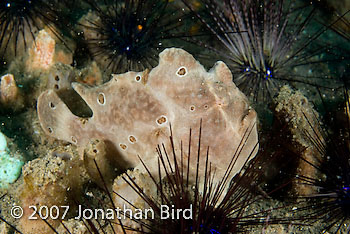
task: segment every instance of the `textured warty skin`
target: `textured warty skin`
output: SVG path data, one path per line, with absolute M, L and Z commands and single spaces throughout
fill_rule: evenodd
M 87 87 L 78 83 L 73 83 L 73 88 L 85 101 L 94 114 L 91 118 L 82 118 L 74 115 L 52 89 L 42 93 L 38 100 L 38 115 L 42 127 L 47 134 L 58 139 L 67 141 L 80 147 L 85 147 L 89 140 L 93 138 L 106 140 L 119 153 L 115 156 L 129 167 L 134 167 L 144 170 L 137 155 L 139 155 L 153 174 L 158 174 L 158 158 L 156 148 L 158 144 L 164 143 L 171 161 L 173 157 L 169 141 L 170 132 L 169 123 L 171 125 L 177 156 L 180 162 L 180 146 L 182 141 L 184 163 L 187 162 L 189 147 L 189 129 L 192 129 L 190 168 L 190 174 L 195 172 L 198 149 L 199 126 L 202 119 L 202 129 L 200 159 L 201 166 L 205 163 L 207 147 L 209 147 L 209 160 L 217 178 L 222 177 L 237 149 L 239 150 L 231 176 L 239 172 L 245 162 L 255 156 L 257 149 L 258 139 L 256 127 L 256 113 L 250 106 L 245 96 L 235 85 L 232 81 L 232 74 L 226 65 L 222 62 L 217 62 L 209 72 L 187 52 L 181 49 L 171 48 L 163 51 L 160 55 L 159 65 L 150 71 L 136 72 L 114 75 L 110 81 L 100 86 L 94 87 Z M 202 168 L 199 173 L 204 173 Z M 243 148 L 239 148 L 240 143 Z

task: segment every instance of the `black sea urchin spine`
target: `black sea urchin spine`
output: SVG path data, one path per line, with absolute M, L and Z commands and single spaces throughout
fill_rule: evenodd
M 9 226 L 14 230 L 17 232 L 15 233 L 24 234 L 21 232 L 13 225 L 4 218 L 0 216 L 0 221 L 4 222 L 5 223 Z
M 305 32 L 316 11 L 312 7 L 297 6 L 294 1 L 260 0 L 226 0 L 221 2 L 212 0 L 204 0 L 200 1 L 205 7 L 207 11 L 198 12 L 190 1 L 182 0 L 185 4 L 220 42 L 224 49 L 211 48 L 220 58 L 224 58 L 234 75 L 234 81 L 245 94 L 253 97 L 254 101 L 266 101 L 274 95 L 282 83 L 293 82 L 322 86 L 320 82 L 325 77 L 312 75 L 307 75 L 303 72 L 297 74 L 295 70 L 305 66 L 314 67 L 318 64 L 327 62 L 318 57 L 327 50 L 323 45 L 317 45 L 313 42 L 323 33 L 323 29 L 311 34 Z
M 0 55 L 2 59 L 5 57 L 9 57 L 9 53 L 11 50 L 10 56 L 16 56 L 19 49 L 26 49 L 34 41 L 37 31 L 46 27 L 59 38 L 62 39 L 61 33 L 59 31 L 59 26 L 62 22 L 61 14 L 59 6 L 63 6 L 58 1 L 52 0 L 47 1 L 39 0 L 6 0 L 0 2 Z
M 218 183 L 214 183 L 215 171 L 211 166 L 210 159 L 210 150 L 208 146 L 206 149 L 206 156 L 205 165 L 199 165 L 199 158 L 203 147 L 201 144 L 201 133 L 202 129 L 200 126 L 198 145 L 198 152 L 192 152 L 185 152 L 187 147 L 181 142 L 180 145 L 180 152 L 176 154 L 175 143 L 171 133 L 169 142 L 170 148 L 170 152 L 165 149 L 167 148 L 164 144 L 157 146 L 157 152 L 159 157 L 158 166 L 158 178 L 149 172 L 145 163 L 140 159 L 156 187 L 158 197 L 153 197 L 143 191 L 137 183 L 128 174 L 123 178 L 134 190 L 155 212 L 155 219 L 144 222 L 135 220 L 143 227 L 144 233 L 164 234 L 185 233 L 200 233 L 205 234 L 222 233 L 240 233 L 248 232 L 251 227 L 258 225 L 263 225 L 267 223 L 267 213 L 272 210 L 266 210 L 248 215 L 245 209 L 261 199 L 251 192 L 252 186 L 257 185 L 262 172 L 256 169 L 256 160 L 252 159 L 250 164 L 247 159 L 243 170 L 231 180 L 231 171 L 238 155 L 239 155 L 250 133 L 250 129 L 247 129 L 239 147 L 232 157 L 225 174 Z M 193 214 L 191 219 L 186 219 L 181 217 L 178 219 L 161 219 L 160 206 L 163 205 L 177 209 L 187 209 L 192 205 Z M 189 158 L 195 156 L 197 161 L 195 172 L 195 178 L 189 179 Z M 280 223 L 291 222 L 281 217 L 280 219 L 271 219 L 269 223 Z M 192 132 L 190 129 L 189 138 L 189 145 L 191 145 Z M 204 171 L 204 176 L 199 176 L 199 170 Z M 185 153 L 189 155 L 187 162 L 184 158 Z M 127 197 L 121 198 L 125 201 L 128 201 Z M 119 196 L 118 192 L 114 192 Z
M 331 29 L 349 42 L 350 40 L 350 9 L 341 15 L 337 14 L 336 21 L 336 22 L 339 22 L 335 24 L 334 23 L 331 25 Z
M 4 222 L 5 223 L 10 227 L 18 233 L 21 234 L 23 233 L 21 232 L 12 224 L 1 215 L 0 216 L 0 221 Z M 0 199 L 3 199 L 6 195 L 7 197 L 7 193 L 6 193 L 2 195 L 1 194 Z
M 350 217 L 350 125 L 350 114 L 349 91 L 345 85 L 342 107 L 338 109 L 339 116 L 333 115 L 323 121 L 330 125 L 311 125 L 311 122 L 316 123 L 321 121 L 309 121 L 312 132 L 305 133 L 309 138 L 312 143 L 312 145 L 320 156 L 315 162 L 311 162 L 305 159 L 303 159 L 317 170 L 319 178 L 310 177 L 299 173 L 297 177 L 300 182 L 308 186 L 314 190 L 315 194 L 308 195 L 302 198 L 307 198 L 310 205 L 303 203 L 299 203 L 298 208 L 301 212 L 307 211 L 310 220 L 321 220 L 324 224 L 324 230 L 334 233 L 338 233 L 344 231 L 343 226 Z M 349 229 L 346 231 L 349 233 Z
M 93 17 L 82 23 L 85 33 L 84 37 L 93 56 L 102 66 L 106 70 L 110 71 L 114 73 L 121 73 L 132 70 L 139 71 L 153 67 L 157 63 L 160 50 L 164 45 L 166 39 L 177 37 L 176 30 L 182 24 L 177 12 L 169 9 L 170 4 L 168 0 L 161 1 L 155 0 L 143 0 L 103 1 L 104 5 L 99 5 L 95 0 L 87 0 L 93 10 Z
M 247 233 L 252 228 L 258 225 L 266 225 L 278 223 L 290 223 L 294 218 L 269 218 L 272 209 L 246 213 L 247 208 L 261 200 L 261 196 L 257 196 L 252 190 L 259 182 L 265 169 L 259 170 L 257 160 L 253 159 L 248 162 L 252 155 L 248 156 L 243 170 L 231 180 L 231 171 L 253 128 L 247 129 L 241 141 L 237 150 L 232 157 L 225 174 L 218 183 L 214 183 L 215 177 L 215 171 L 210 164 L 210 147 L 205 148 L 201 143 L 202 127 L 200 127 L 199 132 L 198 142 L 192 142 L 192 129 L 189 133 L 188 152 L 186 145 L 180 142 L 180 152 L 175 149 L 176 142 L 170 132 L 169 142 L 170 150 L 163 144 L 157 146 L 158 160 L 158 175 L 152 175 L 146 166 L 147 162 L 140 160 L 147 172 L 146 175 L 156 187 L 156 197 L 147 193 L 127 173 L 123 178 L 156 214 L 154 219 L 141 220 L 130 217 L 121 210 L 121 215 L 140 225 L 140 229 L 123 224 L 121 219 L 114 222 L 109 220 L 103 226 L 99 220 L 81 220 L 90 233 L 107 233 L 107 225 L 112 233 L 118 233 L 113 224 L 121 225 L 120 232 L 134 231 L 135 233 L 154 234 L 164 234 L 193 233 L 206 234 Z M 193 215 L 191 219 L 180 218 L 170 219 L 162 219 L 160 213 L 161 204 L 176 209 L 187 209 L 192 205 Z M 128 201 L 128 197 L 122 197 L 116 190 L 111 193 L 95 160 L 94 161 L 110 204 L 104 205 L 101 201 L 99 208 L 111 208 L 117 210 L 112 197 L 113 193 L 120 197 L 129 205 L 136 209 L 140 208 Z M 195 177 L 190 179 L 189 164 L 191 157 L 196 157 Z M 198 150 L 191 152 L 191 147 L 194 143 L 198 145 Z M 204 165 L 200 164 L 200 155 L 206 157 Z M 88 202 L 83 205 L 87 208 L 91 208 Z M 62 226 L 69 232 L 63 221 Z M 257 143 L 251 153 L 255 152 Z M 204 175 L 200 175 L 200 171 L 204 171 Z M 57 229 L 52 228 L 57 234 Z M 187 153 L 188 158 L 184 159 Z

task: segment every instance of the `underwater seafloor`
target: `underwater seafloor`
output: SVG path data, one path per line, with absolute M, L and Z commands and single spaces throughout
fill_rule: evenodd
M 196 0 L 170 1 L 162 0 L 136 1 L 85 0 L 77 1 L 10 0 L 0 3 L 0 51 L 1 55 L 0 80 L 0 233 L 205 233 L 350 233 L 350 109 L 348 89 L 350 42 L 350 1 L 300 1 L 244 0 L 230 1 Z M 90 210 L 107 210 L 125 206 L 130 210 L 151 208 L 156 211 L 155 219 L 125 218 L 122 226 L 117 218 L 76 218 L 80 206 Z M 192 205 L 193 218 L 178 217 L 161 219 L 157 210 L 161 204 L 185 209 Z

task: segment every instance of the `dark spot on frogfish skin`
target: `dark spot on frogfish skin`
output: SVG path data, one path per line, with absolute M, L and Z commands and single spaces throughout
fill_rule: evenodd
M 55 109 L 55 107 L 54 103 L 50 102 L 49 101 L 49 105 L 51 109 Z
M 77 139 L 73 136 L 72 135 L 71 139 L 74 144 L 77 144 Z
M 180 67 L 177 72 L 177 75 L 181 77 L 185 76 L 187 72 L 185 67 Z
M 98 99 L 97 97 L 98 102 L 100 105 L 104 105 L 105 103 L 105 95 L 103 93 L 99 93 L 98 95 Z
M 83 125 L 87 123 L 88 121 L 88 119 L 86 118 L 79 118 L 79 120 Z
M 157 119 L 157 123 L 160 125 L 166 122 L 167 120 L 165 116 L 161 116 L 161 117 Z
M 127 148 L 128 147 L 124 144 L 123 144 L 118 145 L 122 148 L 120 149 L 126 150 Z
M 129 141 L 133 144 L 134 142 L 135 144 L 137 140 L 136 139 L 134 136 L 129 136 Z

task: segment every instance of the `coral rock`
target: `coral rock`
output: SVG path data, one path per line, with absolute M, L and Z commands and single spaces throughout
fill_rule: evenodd
M 78 74 L 77 80 L 79 83 L 83 83 L 89 85 L 101 85 L 103 82 L 102 72 L 94 60 L 90 65 L 82 69 Z
M 0 88 L 1 94 L 1 102 L 5 104 L 5 103 L 12 102 L 17 98 L 18 94 L 18 88 L 15 81 L 14 76 L 11 74 L 7 74 L 1 77 L 1 90 Z
M 317 168 L 313 165 L 318 165 L 318 163 L 323 161 L 322 156 L 318 150 L 315 147 L 311 139 L 317 139 L 319 144 L 325 144 L 320 136 L 322 131 L 319 127 L 319 115 L 308 100 L 301 92 L 292 90 L 289 86 L 283 86 L 275 100 L 277 104 L 275 108 L 275 116 L 283 123 L 288 124 L 289 129 L 293 137 L 292 142 L 293 148 L 297 151 L 296 153 L 301 155 L 302 160 L 300 160 L 297 170 L 297 173 L 308 178 L 317 178 Z M 316 188 L 311 186 L 306 183 L 301 183 L 297 180 L 294 184 L 294 191 L 301 196 L 306 196 L 314 194 L 316 192 Z
M 240 152 L 236 155 L 237 159 L 232 171 L 232 175 L 239 172 L 246 160 L 255 156 L 256 150 L 252 153 L 258 142 L 256 127 L 256 113 L 249 105 L 247 99 L 232 81 L 232 74 L 228 68 L 223 62 L 219 62 L 208 72 L 188 53 L 181 49 L 170 48 L 163 51 L 160 55 L 159 65 L 150 71 L 138 72 L 128 72 L 124 74 L 114 75 L 110 81 L 100 86 L 90 88 L 78 83 L 73 83 L 73 88 L 85 101 L 94 114 L 91 118 L 82 118 L 74 115 L 53 90 L 46 91 L 40 95 L 37 106 L 40 123 L 47 134 L 58 139 L 70 142 L 83 148 L 93 138 L 102 139 L 110 143 L 118 153 L 116 157 L 127 166 L 143 169 L 139 160 L 138 155 L 144 160 L 152 173 L 157 173 L 157 162 L 156 145 L 169 140 L 169 122 L 172 127 L 174 139 L 182 140 L 184 149 L 188 149 L 189 135 L 189 129 L 192 128 L 190 173 L 195 171 L 198 140 L 199 123 L 202 119 L 203 132 L 202 130 L 200 163 L 205 163 L 205 149 L 210 146 L 210 160 L 218 178 L 222 177 L 238 147 L 243 146 Z M 242 144 L 241 140 L 245 136 L 249 136 Z M 189 155 L 184 154 L 185 161 Z
M 69 231 L 69 233 L 80 234 L 86 234 L 90 233 L 87 227 L 84 223 L 83 221 L 77 220 L 73 218 L 66 221 L 63 221 L 61 225 L 58 227 L 56 231 L 59 233 L 67 233 L 67 228 Z
M 53 233 L 48 225 L 44 221 L 39 218 L 36 220 L 28 219 L 33 212 L 30 206 L 34 205 L 37 207 L 46 206 L 50 207 L 55 206 L 70 205 L 72 209 L 74 198 L 79 197 L 81 193 L 83 183 L 85 183 L 86 174 L 80 160 L 77 159 L 65 161 L 61 158 L 48 155 L 46 157 L 36 159 L 27 163 L 23 168 L 23 177 L 24 183 L 19 187 L 17 192 L 19 196 L 24 213 L 22 217 L 19 221 L 19 227 L 22 232 L 28 234 L 42 234 Z M 58 219 L 52 219 L 48 218 L 47 220 L 52 226 L 57 227 L 60 223 Z M 59 210 L 61 214 L 64 210 Z
M 55 41 L 45 30 L 41 30 L 35 40 L 35 42 L 29 52 L 28 66 L 33 70 L 36 69 L 49 69 L 53 64 L 54 57 L 55 51 L 55 45 L 56 45 Z
M 24 106 L 24 100 L 17 86 L 13 75 L 11 74 L 6 74 L 0 78 L 0 102 L 4 107 L 9 108 L 14 110 L 18 110 Z

